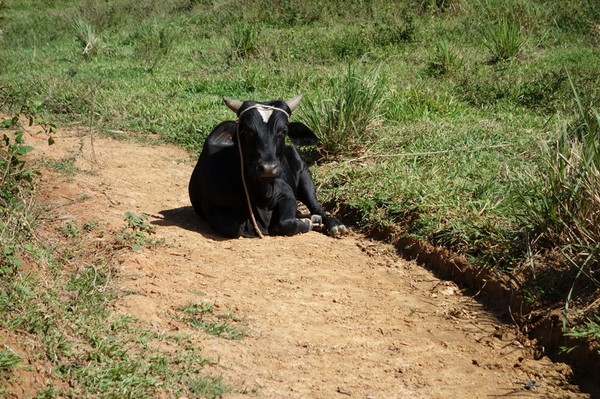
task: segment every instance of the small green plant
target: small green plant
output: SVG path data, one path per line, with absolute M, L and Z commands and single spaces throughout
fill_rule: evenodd
M 600 339 L 600 315 L 593 315 L 584 323 L 566 332 L 565 335 L 577 338 L 585 339 L 588 338 Z
M 381 46 L 390 45 L 396 45 L 413 41 L 416 33 L 416 29 L 415 18 L 411 11 L 404 9 L 397 10 L 390 10 L 374 22 L 374 39 L 376 43 Z
M 137 215 L 129 211 L 124 213 L 126 224 L 127 222 L 127 227 L 133 230 L 142 232 L 153 233 L 156 229 L 150 224 L 146 215 Z
M 129 247 L 138 253 L 146 245 L 150 245 L 152 246 L 161 244 L 165 239 L 151 239 L 147 236 L 155 233 L 155 227 L 150 224 L 146 215 L 137 215 L 127 210 L 124 215 L 127 226 L 116 233 L 116 240 L 119 245 L 123 247 Z
M 136 36 L 137 48 L 138 54 L 145 64 L 145 70 L 148 72 L 154 72 L 159 63 L 167 57 L 172 48 L 177 37 L 176 30 L 169 26 L 159 25 L 154 24 L 143 28 Z
M 101 51 L 104 47 L 99 38 L 90 24 L 81 19 L 76 19 L 73 24 L 73 27 L 75 31 L 77 40 L 83 49 L 82 52 L 83 56 L 87 58 L 91 57 Z
M 192 380 L 189 385 L 189 388 L 191 392 L 199 397 L 209 399 L 213 399 L 220 398 L 231 390 L 232 388 L 224 384 L 221 377 L 207 377 L 209 378 L 196 379 Z
M 505 17 L 500 22 L 499 26 L 484 33 L 483 42 L 491 53 L 490 63 L 495 63 L 512 59 L 520 52 L 525 42 L 522 36 L 520 26 L 517 22 Z
M 73 178 L 78 171 L 78 169 L 75 163 L 77 156 L 76 154 L 62 157 L 56 161 L 42 156 L 41 163 L 44 167 L 51 169 L 60 174 L 64 176 L 69 178 Z
M 215 313 L 216 308 L 214 304 L 210 302 L 203 302 L 198 304 L 190 304 L 181 309 L 188 316 L 187 321 L 190 326 L 204 331 L 211 335 L 222 337 L 226 339 L 236 340 L 245 337 L 245 330 L 231 323 L 239 321 L 230 311 L 222 313 Z
M 349 65 L 346 74 L 341 80 L 333 81 L 329 90 L 325 90 L 326 99 L 308 100 L 302 109 L 304 121 L 313 128 L 319 139 L 319 150 L 325 157 L 334 158 L 357 153 L 364 149 L 368 144 L 376 139 L 376 124 L 381 120 L 380 107 L 384 100 L 384 86 L 376 71 L 360 71 Z
M 458 59 L 451 45 L 446 41 L 441 41 L 436 44 L 435 52 L 428 65 L 427 71 L 432 76 L 440 76 L 445 75 L 452 71 L 458 65 Z
M 29 152 L 33 150 L 33 147 L 26 145 L 22 131 L 17 131 L 12 138 L 4 133 L 0 139 L 0 207 L 7 208 L 9 204 L 17 198 L 20 192 L 23 183 L 30 185 L 33 181 L 33 177 L 36 172 L 32 169 L 26 167 L 26 163 L 23 157 Z
M 260 28 L 255 25 L 236 24 L 233 27 L 231 34 L 231 45 L 233 49 L 233 54 L 235 59 L 244 59 L 256 54 L 258 49 L 257 44 L 260 33 Z
M 370 44 L 368 38 L 369 34 L 363 27 L 348 26 L 340 33 L 331 39 L 330 48 L 331 53 L 339 60 L 347 62 L 360 57 L 369 52 L 370 48 Z
M 33 205 L 32 192 L 34 177 L 38 172 L 34 169 L 27 166 L 24 156 L 34 149 L 26 144 L 21 130 L 11 135 L 3 134 L 0 140 L 0 242 L 3 248 L 12 248 L 13 243 L 20 237 L 28 236 L 33 224 Z
M 75 222 L 71 220 L 72 221 L 67 221 L 63 223 L 59 230 L 62 235 L 66 238 L 76 239 L 80 236 L 81 230 L 76 224 Z
M 83 226 L 83 230 L 86 232 L 90 232 L 96 229 L 100 226 L 100 222 L 97 220 L 88 220 L 90 221 L 86 221 Z
M 8 347 L 5 347 L 5 349 L 0 349 L 0 377 L 2 377 L 9 373 L 14 368 L 20 363 L 22 359 Z

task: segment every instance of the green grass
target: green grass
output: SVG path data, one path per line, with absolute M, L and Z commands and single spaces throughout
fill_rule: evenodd
M 267 100 L 306 94 L 294 118 L 308 123 L 320 137 L 320 164 L 312 169 L 322 198 L 358 228 L 368 231 L 396 231 L 445 246 L 496 272 L 526 274 L 522 290 L 543 307 L 562 306 L 587 293 L 579 283 L 593 284 L 597 271 L 596 235 L 591 234 L 595 210 L 578 213 L 578 198 L 593 198 L 594 174 L 571 166 L 590 164 L 594 138 L 575 126 L 593 126 L 600 101 L 600 9 L 591 0 L 483 0 L 342 2 L 338 0 L 313 2 L 260 0 L 252 2 L 116 0 L 109 2 L 63 0 L 56 2 L 7 2 L 0 12 L 0 107 L 6 111 L 31 114 L 51 137 L 54 126 L 46 121 L 90 123 L 101 131 L 156 132 L 167 140 L 197 152 L 214 124 L 233 117 L 220 98 Z M 150 237 L 133 216 L 114 247 L 140 249 Z M 10 274 L 22 260 L 18 244 L 3 241 L 3 271 Z M 32 221 L 16 201 L 10 226 L 23 226 L 24 236 Z M 531 260 L 556 256 L 561 261 L 542 265 Z M 58 160 L 54 167 L 65 172 L 69 163 Z M 16 148 L 13 141 L 2 149 Z
M 114 245 L 106 242 L 106 237 L 114 234 L 90 227 L 89 222 L 78 227 L 73 221 L 60 226 L 61 239 L 56 246 L 45 247 L 29 244 L 20 248 L 20 257 L 32 264 L 43 266 L 46 271 L 27 271 L 17 264 L 10 276 L 2 273 L 0 280 L 0 318 L 4 331 L 15 336 L 17 341 L 26 340 L 36 342 L 36 352 L 29 360 L 34 364 L 41 364 L 52 372 L 47 386 L 38 394 L 54 397 L 138 398 L 159 395 L 193 395 L 201 384 L 207 392 L 223 392 L 223 382 L 211 376 L 207 371 L 216 360 L 205 357 L 199 348 L 197 338 L 156 333 L 148 330 L 132 317 L 120 315 L 112 311 L 112 304 L 120 293 L 112 284 L 114 273 L 110 261 L 115 255 Z M 9 380 L 12 373 L 23 361 L 6 349 L 0 352 L 0 381 Z M 68 386 L 60 381 L 70 381 Z
M 329 90 L 324 90 L 320 98 L 308 99 L 304 104 L 301 117 L 309 126 L 313 126 L 320 143 L 318 148 L 325 157 L 332 158 L 351 155 L 365 151 L 367 144 L 377 141 L 377 130 L 381 121 L 381 106 L 384 101 L 384 83 L 378 78 L 376 70 L 358 71 L 353 67 L 349 66 L 345 76 L 340 80 L 332 80 L 329 84 Z
M 204 331 L 209 334 L 227 339 L 236 340 L 243 338 L 246 334 L 246 329 L 238 325 L 240 320 L 234 316 L 231 311 L 221 312 L 215 312 L 216 309 L 214 304 L 210 302 L 204 302 L 197 304 L 190 304 L 182 308 L 182 312 L 186 315 L 185 320 L 190 326 Z
M 496 63 L 502 61 L 507 61 L 517 56 L 524 44 L 524 40 L 522 38 L 519 24 L 504 17 L 500 22 L 500 27 L 487 31 L 484 35 L 484 44 L 491 53 L 490 63 Z
M 155 232 L 155 226 L 150 224 L 146 215 L 137 215 L 127 210 L 124 215 L 125 217 L 126 227 L 125 227 L 116 232 L 115 248 L 130 248 L 137 252 L 141 252 L 144 246 L 153 247 L 161 245 L 164 241 L 164 239 L 151 237 Z

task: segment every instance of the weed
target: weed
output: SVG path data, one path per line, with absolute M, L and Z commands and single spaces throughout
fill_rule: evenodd
M 575 285 L 579 285 L 578 290 L 585 292 L 600 287 L 599 265 L 600 243 L 600 230 L 598 222 L 600 215 L 600 114 L 593 108 L 585 108 L 573 86 L 573 90 L 578 109 L 578 119 L 571 123 L 558 141 L 544 147 L 544 160 L 540 172 L 541 179 L 535 178 L 529 182 L 527 190 L 521 194 L 519 215 L 522 223 L 530 229 L 532 239 L 531 245 L 536 251 L 558 249 L 562 255 L 563 275 L 561 280 L 570 282 L 570 286 L 563 287 L 557 291 L 565 299 L 565 312 L 567 312 L 573 300 Z
M 0 207 L 6 208 L 18 198 L 23 183 L 31 186 L 35 170 L 26 167 L 25 160 L 23 159 L 24 155 L 33 150 L 33 147 L 26 145 L 24 140 L 22 131 L 17 131 L 12 139 L 4 133 L 0 139 Z
M 234 25 L 231 35 L 231 44 L 233 51 L 234 59 L 244 59 L 256 54 L 258 49 L 257 44 L 260 33 L 260 29 L 255 25 Z
M 154 25 L 146 26 L 135 36 L 137 44 L 137 51 L 140 58 L 145 62 L 145 70 L 148 72 L 154 72 L 159 63 L 167 57 L 172 48 L 178 33 L 171 26 Z
M 388 10 L 375 20 L 374 27 L 374 40 L 376 44 L 381 46 L 396 45 L 406 43 L 413 41 L 416 33 L 416 28 L 415 17 L 410 10 L 403 8 L 395 10 Z
M 500 22 L 500 26 L 489 30 L 484 34 L 484 44 L 492 54 L 490 61 L 490 63 L 496 63 L 502 61 L 506 61 L 515 57 L 520 51 L 524 44 L 524 39 L 522 38 L 520 26 L 518 23 L 505 17 Z
M 450 44 L 445 41 L 441 41 L 436 44 L 435 53 L 429 62 L 427 70 L 430 75 L 438 77 L 449 73 L 453 70 L 458 67 L 458 58 Z
M 154 234 L 155 230 L 154 226 L 150 224 L 146 215 L 137 215 L 127 210 L 124 215 L 127 226 L 119 230 L 116 235 L 116 239 L 117 247 L 121 248 L 128 247 L 139 253 L 145 245 L 155 246 L 164 242 L 164 239 L 151 239 L 147 236 Z
M 208 399 L 214 399 L 222 397 L 224 394 L 228 393 L 231 389 L 230 387 L 224 384 L 221 377 L 208 377 L 210 378 L 199 379 L 195 379 L 190 382 L 189 387 L 190 391 L 194 394 L 200 397 Z
M 51 169 L 64 176 L 68 178 L 73 178 L 78 171 L 78 169 L 75 163 L 77 155 L 69 155 L 61 158 L 57 160 L 52 160 L 42 156 L 41 162 L 42 166 Z
M 5 374 L 10 372 L 10 370 L 16 367 L 22 360 L 20 356 L 19 356 L 13 351 L 9 348 L 5 346 L 5 349 L 0 349 L 0 376 L 4 376 Z
M 591 337 L 595 339 L 600 338 L 600 315 L 594 315 L 581 325 L 571 329 L 565 335 L 577 338 L 587 338 Z
M 86 221 L 83 226 L 83 230 L 86 232 L 91 232 L 96 229 L 100 226 L 100 222 L 96 220 L 88 220 L 90 221 Z
M 331 158 L 357 153 L 364 149 L 369 143 L 377 138 L 375 125 L 380 121 L 380 107 L 384 100 L 383 82 L 377 75 L 377 70 L 361 71 L 349 64 L 345 76 L 340 80 L 335 80 L 330 83 L 330 89 L 325 92 L 325 99 L 308 99 L 302 109 L 302 116 L 306 123 L 313 128 L 319 139 L 319 149 L 324 156 Z
M 80 228 L 72 221 L 67 221 L 62 224 L 62 225 L 59 230 L 62 235 L 66 238 L 78 238 L 80 235 Z
M 32 191 L 34 179 L 37 171 L 26 164 L 24 156 L 34 148 L 25 144 L 22 131 L 18 131 L 11 137 L 4 133 L 0 139 L 0 243 L 2 252 L 0 254 L 0 271 L 4 273 L 20 262 L 17 253 L 20 240 L 29 236 L 33 229 L 35 213 L 33 207 Z
M 350 27 L 348 29 L 343 31 L 340 37 L 334 37 L 330 45 L 331 47 L 331 51 L 337 59 L 342 60 L 347 62 L 354 59 L 362 57 L 365 54 L 370 50 L 368 40 L 366 39 L 367 33 L 363 30 Z
M 182 308 L 183 312 L 188 315 L 187 322 L 191 327 L 200 329 L 210 334 L 228 339 L 235 340 L 243 338 L 246 334 L 244 329 L 232 324 L 238 321 L 231 312 L 219 313 L 215 313 L 215 305 L 210 302 L 204 302 L 199 304 L 191 304 Z
M 83 49 L 82 52 L 83 56 L 87 58 L 91 57 L 101 51 L 104 47 L 101 42 L 99 38 L 96 34 L 92 26 L 83 20 L 81 19 L 76 19 L 73 24 L 73 26 L 76 32 L 76 37 L 79 43 Z

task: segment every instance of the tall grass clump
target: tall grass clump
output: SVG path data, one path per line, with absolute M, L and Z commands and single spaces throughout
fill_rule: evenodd
M 522 36 L 519 23 L 504 16 L 500 22 L 499 26 L 495 28 L 487 30 L 483 35 L 483 43 L 487 49 L 491 52 L 491 56 L 490 63 L 495 63 L 508 60 L 514 58 L 521 50 L 525 42 Z
M 439 41 L 436 45 L 435 51 L 429 62 L 427 69 L 428 74 L 432 76 L 441 76 L 450 73 L 459 63 L 458 58 L 451 45 L 446 41 Z
M 376 127 L 381 119 L 380 109 L 385 95 L 384 85 L 376 70 L 360 70 L 350 65 L 342 79 L 332 81 L 329 88 L 325 90 L 325 98 L 307 101 L 303 108 L 303 118 L 306 123 L 313 128 L 319 140 L 319 150 L 326 158 L 333 158 L 355 154 L 363 150 L 377 138 Z
M 260 33 L 260 29 L 254 25 L 236 24 L 233 27 L 231 35 L 231 46 L 232 44 L 234 58 L 239 59 L 244 59 L 256 54 L 258 49 L 257 44 Z
M 78 42 L 81 46 L 83 48 L 82 52 L 83 56 L 87 58 L 91 57 L 97 53 L 102 50 L 103 46 L 99 38 L 95 32 L 93 27 L 82 19 L 76 19 L 73 24 L 76 33 L 76 37 Z
M 169 26 L 159 25 L 154 24 L 143 28 L 137 35 L 137 51 L 140 57 L 144 62 L 146 72 L 153 72 L 161 60 L 165 59 L 171 50 L 177 35 L 174 29 Z
M 541 171 L 529 188 L 535 194 L 529 198 L 523 193 L 524 212 L 520 216 L 524 225 L 528 227 L 532 234 L 532 248 L 542 251 L 546 250 L 558 250 L 564 268 L 568 269 L 566 276 L 570 281 L 566 292 L 561 292 L 568 305 L 573 296 L 575 283 L 580 282 L 580 287 L 588 287 L 594 289 L 600 287 L 599 275 L 600 267 L 600 113 L 592 107 L 585 107 L 573 87 L 578 110 L 576 121 L 571 123 L 559 139 L 552 144 L 545 146 L 545 161 L 541 167 Z

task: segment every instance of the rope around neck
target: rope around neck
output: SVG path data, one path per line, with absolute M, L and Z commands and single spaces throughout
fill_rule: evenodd
M 238 144 L 238 148 L 240 157 L 240 162 L 241 176 L 245 194 L 247 204 L 251 219 L 254 229 L 260 239 L 264 238 L 264 236 L 258 225 L 255 218 L 249 193 L 245 177 L 243 152 L 241 147 L 240 134 L 240 124 L 239 122 L 242 115 L 246 112 L 252 109 L 261 108 L 276 110 L 284 113 L 289 120 L 290 114 L 284 110 L 280 108 L 267 105 L 257 104 L 252 106 L 245 109 L 238 114 L 238 119 L 236 122 L 236 136 Z

